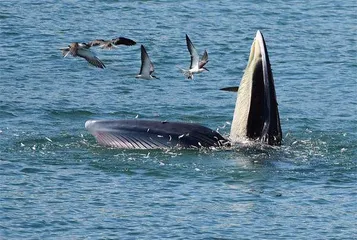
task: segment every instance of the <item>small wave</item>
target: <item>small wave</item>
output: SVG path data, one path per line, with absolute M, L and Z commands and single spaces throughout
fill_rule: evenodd
M 18 116 L 13 113 L 6 111 L 0 111 L 0 119 L 3 119 L 16 117 Z
M 0 14 L 0 19 L 4 19 L 11 18 L 11 16 L 6 14 Z
M 77 117 L 90 116 L 94 115 L 94 113 L 90 111 L 86 110 L 76 109 L 70 109 L 66 110 L 48 110 L 50 116 L 59 117 L 67 117 L 65 118 L 72 117 Z
M 21 168 L 20 172 L 25 173 L 39 173 L 45 171 L 42 169 L 30 167 L 26 167 L 22 169 Z

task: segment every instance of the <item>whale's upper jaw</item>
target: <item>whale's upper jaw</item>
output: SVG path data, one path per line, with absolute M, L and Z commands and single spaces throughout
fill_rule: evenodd
M 265 101 L 264 110 L 264 125 L 261 133 L 260 140 L 268 144 L 273 145 L 280 145 L 282 140 L 282 132 L 280 123 L 280 119 L 274 81 L 272 72 L 269 58 L 266 46 L 263 36 L 259 30 L 256 35 L 257 42 L 259 43 L 262 53 L 262 57 L 264 88 L 264 97 Z
M 258 140 L 270 145 L 281 145 L 282 134 L 274 83 L 273 76 L 266 46 L 263 36 L 259 30 L 257 33 L 252 45 L 248 62 L 245 72 L 242 78 L 238 93 L 235 111 L 234 114 L 230 136 L 232 141 L 238 141 L 243 138 Z

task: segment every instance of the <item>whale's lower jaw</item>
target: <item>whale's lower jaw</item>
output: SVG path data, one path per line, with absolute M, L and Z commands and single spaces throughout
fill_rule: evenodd
M 260 31 L 258 31 L 252 45 L 249 60 L 240 84 L 232 124 L 230 135 L 231 141 L 236 142 L 245 139 L 257 140 L 270 145 L 280 145 L 282 140 L 282 134 L 275 90 L 274 82 L 267 50 L 264 39 Z
M 172 122 L 165 122 L 134 119 L 136 120 L 88 120 L 85 124 L 86 129 L 94 136 L 99 144 L 102 145 L 115 148 L 130 149 L 152 149 L 175 148 L 199 148 L 203 147 L 207 148 L 212 147 L 219 147 L 227 143 L 226 139 L 222 137 L 219 133 L 203 126 L 196 124 Z

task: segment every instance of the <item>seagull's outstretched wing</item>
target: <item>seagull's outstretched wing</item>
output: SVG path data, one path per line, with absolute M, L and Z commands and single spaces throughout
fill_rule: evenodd
M 199 69 L 205 66 L 208 61 L 208 54 L 206 50 L 205 50 L 200 62 L 199 63 Z
M 144 46 L 142 44 L 141 47 L 141 66 L 140 73 L 138 74 L 145 75 L 152 75 L 150 74 L 154 72 L 154 66 L 150 59 Z
M 197 68 L 199 64 L 199 57 L 198 53 L 190 39 L 186 33 L 186 39 L 187 47 L 189 51 L 191 56 L 191 60 L 190 69 Z
M 88 45 L 92 47 L 93 46 L 101 46 L 105 45 L 107 41 L 106 41 L 102 39 L 97 39 L 92 41 L 91 41 L 87 43 Z
M 99 68 L 105 68 L 105 66 L 103 62 L 95 56 L 93 52 L 92 52 L 87 48 L 79 48 L 77 52 L 77 55 L 85 59 L 90 63 L 95 66 Z
M 112 39 L 111 42 L 115 45 L 124 45 L 131 46 L 136 44 L 136 42 L 130 39 L 123 37 L 117 37 L 119 38 Z

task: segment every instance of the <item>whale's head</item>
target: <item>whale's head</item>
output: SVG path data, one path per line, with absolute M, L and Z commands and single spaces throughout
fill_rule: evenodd
M 238 92 L 234 114 L 231 128 L 230 137 L 231 141 L 234 142 L 244 139 L 250 139 L 257 140 L 270 145 L 280 145 L 282 140 L 282 133 L 280 124 L 280 120 L 273 77 L 267 50 L 263 35 L 260 31 L 257 31 L 255 38 L 252 44 L 248 63 L 241 81 Z

